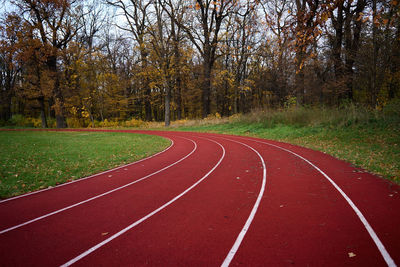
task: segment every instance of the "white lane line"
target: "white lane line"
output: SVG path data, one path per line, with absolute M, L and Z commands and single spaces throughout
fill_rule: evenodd
M 347 202 L 356 214 L 362 223 L 372 239 L 380 252 L 385 261 L 388 266 L 393 267 L 397 266 L 386 249 L 374 230 L 365 217 L 362 213 L 354 203 L 338 185 L 324 172 L 311 162 L 305 158 L 298 154 L 292 151 L 276 145 L 265 142 L 260 141 L 246 138 L 240 138 L 247 140 L 256 142 L 272 146 L 290 153 L 303 160 L 309 164 L 323 175 L 335 188 L 342 196 Z
M 141 223 L 153 216 L 173 203 L 186 194 L 194 188 L 211 174 L 221 163 L 225 156 L 225 148 L 219 143 L 213 140 L 206 138 L 202 138 L 213 142 L 217 144 L 221 147 L 223 152 L 221 157 L 215 166 L 206 174 L 195 183 L 180 194 L 175 197 L 166 203 L 150 213 L 138 220 L 101 242 L 74 258 L 60 266 L 63 267 L 70 266 L 93 252 L 103 246 L 120 236 Z
M 261 161 L 263 166 L 263 176 L 262 185 L 256 201 L 253 207 L 249 216 L 239 234 L 235 242 L 230 250 L 227 255 L 224 261 L 221 265 L 223 267 L 228 267 L 231 262 L 239 248 L 239 247 L 245 236 L 254 218 L 260 204 L 263 195 L 265 190 L 266 182 L 266 166 L 264 161 L 262 157 L 259 152 L 252 147 L 248 145 L 241 142 L 230 139 L 224 138 L 223 139 L 238 143 L 249 148 L 257 154 Z
M 127 187 L 144 180 L 169 168 L 179 163 L 188 157 L 196 151 L 197 147 L 197 143 L 193 140 L 182 137 L 180 137 L 189 140 L 194 144 L 194 147 L 192 151 L 188 154 L 179 160 L 159 170 L 141 178 L 132 182 L 111 190 L 80 202 L 74 204 L 61 209 L 55 211 L 36 218 L 0 231 L 0 235 L 26 225 L 43 219 L 70 209 L 81 205 L 104 196 L 120 190 Z
M 102 172 L 89 176 L 68 182 L 62 184 L 47 188 L 32 192 L 17 196 L 2 200 L 0 200 L 0 204 L 6 202 L 17 199 L 25 197 L 39 193 L 64 186 L 83 181 L 92 178 L 123 168 L 134 165 L 159 155 L 165 152 L 174 146 L 174 142 L 170 138 L 164 137 L 165 138 L 171 141 L 171 145 L 162 151 L 150 156 L 134 162 L 124 165 Z

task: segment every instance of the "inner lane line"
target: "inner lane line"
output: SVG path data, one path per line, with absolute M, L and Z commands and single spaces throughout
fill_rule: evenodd
M 81 178 L 55 186 L 46 188 L 32 192 L 17 196 L 2 200 L 0 200 L 0 204 L 3 203 L 32 195 L 34 195 L 42 192 L 47 191 L 61 187 L 75 183 L 99 176 L 110 172 L 118 170 L 122 168 L 128 167 L 139 163 L 157 156 L 167 151 L 174 146 L 174 141 L 171 139 L 166 137 L 162 137 L 170 140 L 171 144 L 165 149 L 155 154 L 139 160 L 134 162 L 130 163 L 111 169 L 98 173 L 85 177 Z
M 390 267 L 396 267 L 396 264 L 375 232 L 363 214 L 354 203 L 340 187 L 324 172 L 310 161 L 298 154 L 288 149 L 267 142 L 263 142 L 255 139 L 241 138 L 246 140 L 268 145 L 282 150 L 287 152 L 301 159 L 310 165 L 325 177 L 341 195 L 353 210 L 356 214 L 373 241 L 377 247 L 379 251 L 386 263 Z
M 219 160 L 213 168 L 195 183 L 180 194 L 175 197 L 166 203 L 150 213 L 138 220 L 123 229 L 101 242 L 84 252 L 72 259 L 60 266 L 62 267 L 66 267 L 71 265 L 82 259 L 113 240 L 117 238 L 131 229 L 143 222 L 175 202 L 194 188 L 211 174 L 221 163 L 225 156 L 225 148 L 219 143 L 213 140 L 202 137 L 198 137 L 200 138 L 208 140 L 213 142 L 217 144 L 221 147 L 222 151 L 222 155 Z
M 261 162 L 263 167 L 263 176 L 261 188 L 255 203 L 251 211 L 249 216 L 240 232 L 239 233 L 232 247 L 221 265 L 221 267 L 228 267 L 236 254 L 254 218 L 260 204 L 262 197 L 263 197 L 266 185 L 266 165 L 263 158 L 262 157 L 258 151 L 252 147 L 244 143 L 234 140 L 220 137 L 223 139 L 231 141 L 242 145 L 247 147 L 256 153 L 260 159 Z
M 107 195 L 125 188 L 144 180 L 169 168 L 179 163 L 187 158 L 194 153 L 197 149 L 197 144 L 196 142 L 192 140 L 187 138 L 182 137 L 180 138 L 186 139 L 190 141 L 194 144 L 194 147 L 192 151 L 188 154 L 179 160 L 159 170 L 132 182 L 106 192 L 87 199 L 74 204 L 41 216 L 27 221 L 23 223 L 7 228 L 1 231 L 0 230 L 0 234 L 3 234 L 16 229 L 51 216 L 62 212 L 81 205 L 91 201 Z

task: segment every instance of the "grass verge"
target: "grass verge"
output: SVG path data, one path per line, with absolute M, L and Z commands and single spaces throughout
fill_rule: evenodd
M 393 113 L 380 111 L 372 111 L 352 106 L 340 110 L 336 109 L 318 109 L 306 108 L 276 111 L 269 110 L 265 111 L 257 111 L 250 114 L 220 119 L 216 118 L 203 121 L 190 121 L 185 123 L 181 122 L 173 126 L 173 130 L 211 132 L 258 137 L 286 142 L 325 152 L 338 158 L 349 162 L 357 166 L 400 184 L 400 117 L 398 112 Z
M 5 198 L 40 189 L 83 177 L 144 158 L 164 149 L 171 143 L 162 137 L 126 133 L 84 132 L 62 132 L 0 131 L 0 198 Z

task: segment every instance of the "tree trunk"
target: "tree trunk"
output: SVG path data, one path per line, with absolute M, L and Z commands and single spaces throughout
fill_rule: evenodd
M 202 117 L 205 118 L 210 114 L 211 93 L 211 71 L 212 67 L 206 59 L 203 66 L 204 77 L 203 78 L 202 99 Z
M 64 99 L 62 93 L 60 86 L 59 75 L 57 67 L 57 57 L 55 56 L 50 56 L 47 62 L 47 65 L 50 71 L 53 76 L 54 82 L 53 93 L 53 97 L 55 105 L 56 125 L 57 128 L 67 128 L 67 125 L 65 117 Z
M 2 112 L 0 118 L 4 120 L 5 121 L 9 121 L 7 120 L 11 119 L 11 113 L 12 99 L 10 93 L 6 91 L 3 95 L 0 103 L 2 104 Z
M 304 16 L 306 11 L 306 4 L 304 0 L 302 1 L 296 0 L 296 6 L 297 10 L 296 17 L 296 33 L 297 31 L 296 40 L 295 50 L 296 54 L 295 56 L 296 64 L 295 83 L 296 105 L 301 106 L 304 100 L 304 76 L 303 65 L 305 61 L 305 54 L 306 44 L 302 40 L 305 36 L 306 33 L 304 28 L 305 26 Z
M 378 98 L 377 73 L 377 59 L 379 48 L 377 34 L 378 29 L 377 28 L 376 24 L 374 23 L 376 19 L 377 13 L 377 5 L 376 0 L 372 1 L 373 8 L 372 6 L 373 16 L 372 30 L 373 46 L 373 56 L 372 73 L 371 77 L 372 79 L 371 90 L 372 88 L 371 98 L 372 106 L 376 106 Z
M 176 80 L 176 96 L 177 114 L 177 119 L 180 120 L 182 119 L 182 89 L 181 78 L 179 74 Z
M 174 66 L 176 71 L 175 80 L 175 91 L 176 95 L 175 99 L 177 107 L 177 119 L 180 120 L 182 119 L 182 91 L 181 70 L 181 63 L 180 58 L 181 56 L 179 50 L 179 39 L 178 41 L 176 36 L 174 39 L 174 53 L 175 59 Z M 175 36 L 175 31 L 173 27 L 173 33 Z M 171 23 L 174 25 L 173 21 Z
M 90 119 L 92 124 L 92 128 L 96 128 L 95 127 L 94 117 L 92 113 L 90 111 Z
M 151 90 L 149 86 L 149 81 L 148 77 L 144 77 L 143 79 L 142 77 L 142 84 L 144 92 L 144 96 L 145 114 L 145 120 L 148 121 L 152 121 L 152 117 L 151 96 Z M 143 48 L 144 42 L 143 40 L 139 40 L 139 44 L 141 48 L 140 52 L 142 64 L 141 67 L 142 74 L 146 72 L 147 66 L 147 57 L 148 55 L 145 49 Z
M 144 91 L 146 92 L 145 97 L 145 115 L 146 121 L 152 121 L 152 114 L 151 99 L 150 101 L 151 95 L 151 90 L 152 89 L 148 88 Z M 146 85 L 147 87 L 149 86 L 147 85 Z
M 47 118 L 46 117 L 45 104 L 44 97 L 40 97 L 38 100 L 40 105 L 40 110 L 41 124 L 42 128 L 48 128 Z
M 342 79 L 343 75 L 343 71 L 341 54 L 343 37 L 343 6 L 344 2 L 340 2 L 338 8 L 337 14 L 337 18 L 333 18 L 333 14 L 331 14 L 333 23 L 332 22 L 335 32 L 335 36 L 334 36 L 332 53 L 333 59 L 335 77 L 337 80 Z
M 168 127 L 170 126 L 170 109 L 171 93 L 171 89 L 170 85 L 168 85 L 166 86 L 165 101 L 165 126 Z
M 344 97 L 351 101 L 353 100 L 353 85 L 354 73 L 353 69 L 356 57 L 358 52 L 360 41 L 362 26 L 362 20 L 358 20 L 366 5 L 366 0 L 358 0 L 357 3 L 356 8 L 353 15 L 350 10 L 350 2 L 345 9 L 346 16 L 345 27 L 345 42 L 346 54 L 345 61 L 346 81 L 346 85 L 347 89 L 344 95 Z M 352 24 L 354 25 L 352 29 Z

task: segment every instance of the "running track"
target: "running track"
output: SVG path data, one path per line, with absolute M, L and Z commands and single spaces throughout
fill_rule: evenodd
M 400 261 L 400 208 L 399 186 L 372 175 L 325 154 L 296 146 L 261 139 L 212 134 L 165 132 L 139 132 L 162 136 L 171 140 L 171 146 L 161 153 L 138 162 L 70 183 L 35 193 L 0 201 L 0 266 L 144 266 L 237 266 L 396 266 Z

